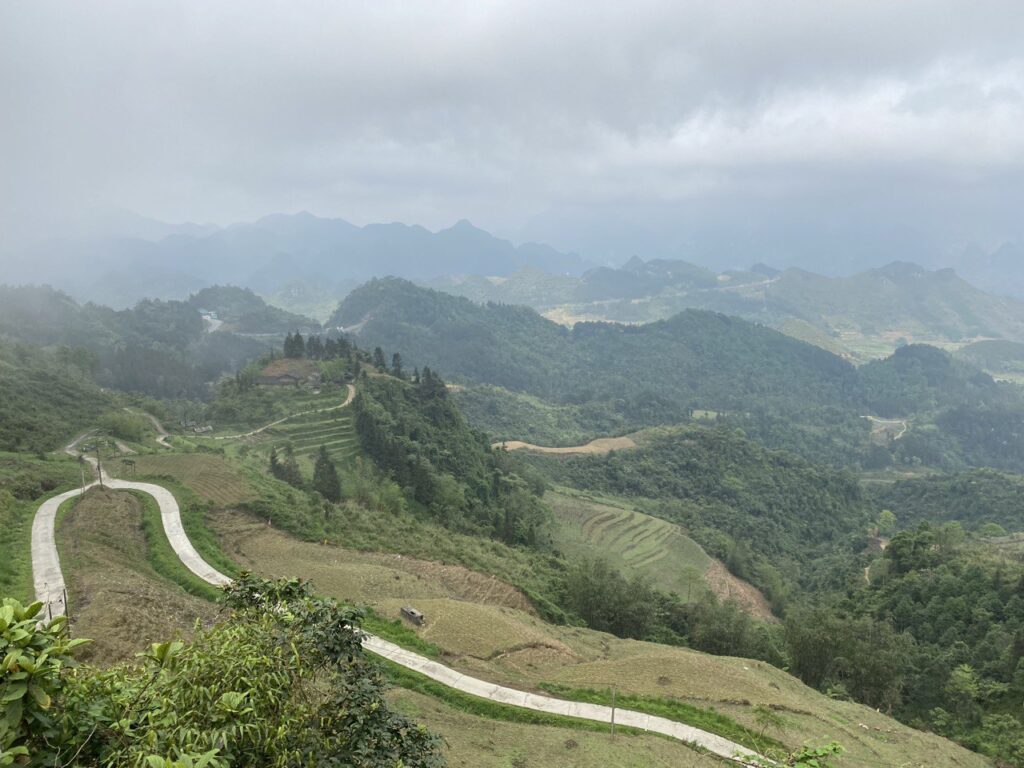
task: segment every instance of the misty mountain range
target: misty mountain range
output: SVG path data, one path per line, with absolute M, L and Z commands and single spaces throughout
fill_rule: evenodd
M 579 273 L 589 265 L 581 258 L 534 242 L 517 246 L 463 221 L 436 233 L 419 226 L 396 223 L 356 226 L 341 219 L 320 218 L 308 213 L 270 215 L 253 223 L 239 224 L 212 231 L 195 224 L 152 241 L 143 237 L 110 237 L 80 241 L 52 241 L 15 256 L 4 283 L 49 283 L 79 298 L 118 307 L 130 306 L 142 298 L 182 298 L 207 286 L 228 283 L 266 293 L 273 292 L 290 282 L 305 281 L 319 285 L 351 285 L 385 273 L 420 280 L 447 274 L 507 275 L 528 266 L 558 273 Z M 159 232 L 157 227 L 136 227 L 140 233 Z
M 376 276 L 391 275 L 436 284 L 451 276 L 507 277 L 523 270 L 538 270 L 552 276 L 580 276 L 597 268 L 590 282 L 602 277 L 615 281 L 630 277 L 617 269 L 608 269 L 607 258 L 595 259 L 532 242 L 516 245 L 463 221 L 434 233 L 420 226 L 394 223 L 357 226 L 341 219 L 302 214 L 273 214 L 253 222 L 222 227 L 194 224 L 174 225 L 126 215 L 109 223 L 110 234 L 75 240 L 53 240 L 12 253 L 3 283 L 49 283 L 78 298 L 124 308 L 143 298 L 183 298 L 205 287 L 227 283 L 247 287 L 264 294 L 275 294 L 290 284 L 308 284 L 335 300 L 359 283 Z M 996 294 L 1024 298 L 1024 244 L 1009 242 L 989 253 L 977 246 L 966 249 L 960 257 L 926 262 L 929 267 L 953 267 L 976 286 Z M 709 270 L 701 278 L 713 280 L 713 271 L 728 270 L 728 254 L 720 262 L 706 254 L 680 254 L 663 261 L 681 264 L 683 258 Z M 891 260 L 863 253 L 853 271 L 881 266 Z M 770 262 L 781 269 L 792 265 L 783 253 L 772 248 Z M 751 261 L 760 260 L 754 244 Z M 654 273 L 647 280 L 661 279 Z M 817 271 L 835 273 L 823 267 Z

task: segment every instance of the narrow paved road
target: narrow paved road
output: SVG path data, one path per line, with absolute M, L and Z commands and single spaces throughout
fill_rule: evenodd
M 366 649 L 406 668 L 413 670 L 454 689 L 489 700 L 536 711 L 606 723 L 611 723 L 613 711 L 610 707 L 549 697 L 502 686 L 465 675 L 432 660 L 365 632 L 362 643 Z M 45 501 L 37 511 L 32 528 L 32 567 L 37 600 L 44 601 L 46 615 L 52 617 L 66 614 L 65 586 L 56 545 L 54 531 L 57 510 L 63 502 L 82 493 L 82 489 L 74 489 Z M 103 472 L 102 483 L 113 489 L 138 491 L 150 494 L 158 504 L 165 533 L 172 547 L 185 566 L 200 579 L 217 586 L 229 583 L 230 579 L 205 562 L 192 545 L 182 525 L 179 507 L 173 495 L 162 486 L 111 479 Z M 668 719 L 626 709 L 615 708 L 613 717 L 616 724 L 661 734 L 695 745 L 722 758 L 744 765 L 751 765 L 736 756 L 750 754 L 751 750 L 717 735 Z M 65 449 L 71 453 L 81 437 Z M 97 479 L 86 488 L 101 483 Z M 95 467 L 95 460 L 86 459 Z
M 324 408 L 308 410 L 292 414 L 265 425 L 249 432 L 235 435 L 223 435 L 219 436 L 197 435 L 196 437 L 216 440 L 237 439 L 254 436 L 282 423 L 296 417 L 305 415 L 328 412 L 341 409 L 346 407 L 351 403 L 355 396 L 356 392 L 354 385 L 348 384 L 348 393 L 346 398 L 341 404 Z

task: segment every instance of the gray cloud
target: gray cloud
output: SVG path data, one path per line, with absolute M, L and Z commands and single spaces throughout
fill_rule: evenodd
M 31 3 L 3 0 L 0 9 L 0 224 L 8 233 L 69 226 L 106 208 L 128 209 L 161 219 L 229 222 L 299 208 L 360 222 L 400 219 L 439 227 L 465 216 L 499 231 L 543 236 L 563 246 L 591 247 L 596 221 L 639 242 L 693 242 L 696 224 L 674 231 L 672 221 L 757 219 L 750 211 L 775 211 L 781 226 L 802 226 L 808 217 L 869 209 L 888 219 L 875 226 L 925 228 L 938 221 L 949 229 L 935 249 L 958 239 L 996 240 L 1022 234 L 1005 195 L 1017 196 L 1024 185 L 1024 17 L 1017 2 L 689 2 L 346 3 L 328 2 L 165 3 L 161 2 Z M 950 226 L 949 210 L 980 213 Z

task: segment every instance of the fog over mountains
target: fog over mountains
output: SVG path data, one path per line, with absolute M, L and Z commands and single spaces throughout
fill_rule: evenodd
M 463 220 L 448 228 L 433 233 L 422 227 L 395 223 L 358 227 L 340 219 L 320 218 L 305 212 L 293 215 L 273 214 L 250 224 L 238 224 L 212 231 L 194 224 L 155 240 L 141 237 L 110 237 L 78 241 L 53 241 L 25 250 L 4 277 L 6 282 L 50 283 L 83 300 L 92 300 L 118 307 L 127 306 L 144 297 L 181 298 L 204 287 L 220 283 L 238 284 L 262 292 L 272 292 L 297 279 L 332 288 L 354 285 L 374 276 L 392 274 L 418 280 L 449 274 L 506 275 L 528 266 L 557 273 L 582 271 L 588 264 L 576 254 L 562 253 L 546 245 L 527 243 L 518 246 L 496 237 Z
M 76 239 L 55 239 L 18 247 L 7 258 L 4 283 L 48 283 L 78 298 L 124 308 L 143 298 L 183 298 L 207 286 L 231 283 L 271 295 L 296 282 L 312 285 L 326 297 L 336 300 L 367 278 L 389 275 L 435 283 L 442 277 L 506 277 L 525 269 L 576 277 L 590 272 L 590 283 L 601 278 L 601 269 L 612 268 L 611 279 L 617 283 L 626 276 L 616 271 L 631 259 L 663 259 L 697 265 L 713 272 L 741 271 L 761 262 L 778 269 L 816 264 L 810 271 L 831 276 L 843 276 L 883 266 L 893 261 L 912 261 L 932 269 L 951 268 L 978 288 L 1000 295 L 1024 298 L 1024 244 L 1007 241 L 991 252 L 975 245 L 942 257 L 910 248 L 920 258 L 902 257 L 893 249 L 863 250 L 856 259 L 807 259 L 798 252 L 753 245 L 743 252 L 666 244 L 645 248 L 641 237 L 635 250 L 619 260 L 617 252 L 568 252 L 540 242 L 515 243 L 478 228 L 465 219 L 439 231 L 397 222 L 356 226 L 340 218 L 324 218 L 305 213 L 269 215 L 253 222 L 220 227 L 208 224 L 169 224 L 136 216 L 121 216 L 109 223 L 110 231 Z M 516 301 L 516 295 L 496 293 L 485 298 Z

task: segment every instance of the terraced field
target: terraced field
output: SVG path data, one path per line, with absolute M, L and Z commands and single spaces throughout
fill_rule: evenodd
M 325 446 L 334 461 L 339 464 L 347 463 L 357 452 L 358 447 L 351 410 L 343 409 L 338 411 L 309 415 L 296 418 L 267 430 L 267 435 L 274 445 L 281 445 L 287 442 L 293 446 L 296 456 L 312 462 L 321 445 Z
M 570 554 L 607 557 L 625 571 L 647 576 L 656 587 L 668 592 L 675 592 L 688 601 L 698 601 L 709 589 L 722 599 L 734 599 L 756 616 L 770 620 L 772 616 L 769 606 L 761 594 L 750 585 L 734 577 L 676 525 L 637 511 L 624 502 L 611 499 L 597 499 L 575 493 L 559 492 L 545 494 L 545 500 L 554 511 L 558 524 L 554 535 L 559 548 Z
M 124 467 L 114 462 L 105 463 L 105 468 L 115 476 L 127 479 L 145 476 L 168 476 L 190 488 L 203 498 L 213 502 L 219 506 L 228 506 L 252 499 L 254 495 L 244 476 L 226 460 L 220 456 L 202 453 L 168 454 L 142 455 L 132 457 L 136 463 L 134 475 L 127 475 Z
M 627 570 L 648 575 L 661 588 L 697 598 L 704 590 L 702 577 L 713 561 L 699 545 L 683 534 L 678 526 L 625 507 L 574 494 L 548 493 L 544 499 L 552 508 L 560 525 L 557 535 L 558 545 L 564 550 L 589 554 L 601 554 Z

